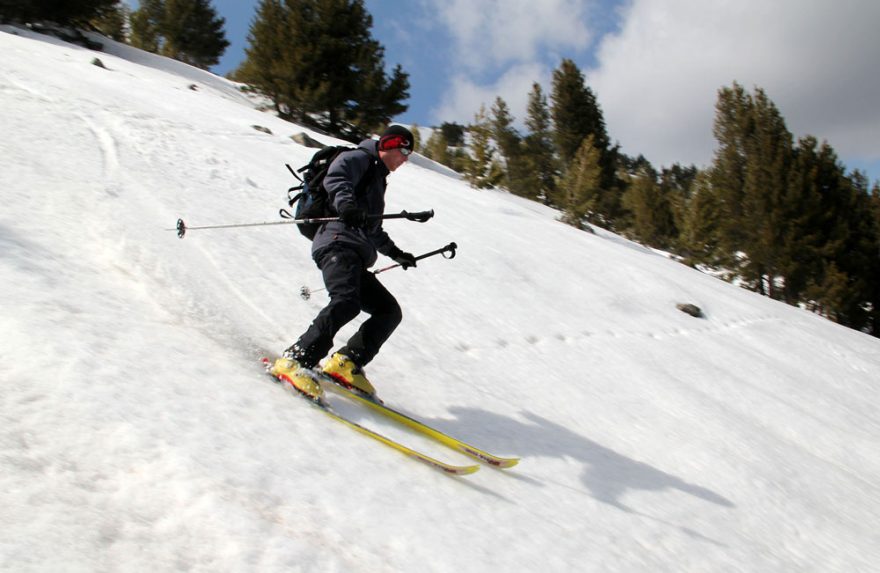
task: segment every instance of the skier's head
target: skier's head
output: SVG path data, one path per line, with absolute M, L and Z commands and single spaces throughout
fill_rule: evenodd
M 412 132 L 408 129 L 400 125 L 390 125 L 383 133 L 379 139 L 378 148 L 380 157 L 390 171 L 394 171 L 404 163 L 405 163 L 414 148 L 414 138 Z

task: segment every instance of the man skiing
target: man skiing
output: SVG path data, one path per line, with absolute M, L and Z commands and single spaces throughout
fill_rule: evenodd
M 368 139 L 360 143 L 357 149 L 341 153 L 330 165 L 323 183 L 331 205 L 342 220 L 323 224 L 313 238 L 312 257 L 321 271 L 330 301 L 318 314 L 304 334 L 277 359 L 270 370 L 273 375 L 288 379 L 299 391 L 317 400 L 322 394 L 322 389 L 313 370 L 332 347 L 335 334 L 362 311 L 370 315 L 357 332 L 324 365 L 322 371 L 372 396 L 376 392 L 362 368 L 371 361 L 402 319 L 401 309 L 395 298 L 368 269 L 376 262 L 378 252 L 391 258 L 405 269 L 416 264 L 414 255 L 399 249 L 383 229 L 381 217 L 385 206 L 386 176 L 405 164 L 413 150 L 414 142 L 412 133 L 402 126 L 392 125 L 385 130 L 379 140 Z

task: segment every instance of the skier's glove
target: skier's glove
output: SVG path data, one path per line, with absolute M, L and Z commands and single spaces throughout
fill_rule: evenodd
M 401 250 L 395 246 L 389 255 L 390 258 L 400 265 L 405 270 L 411 267 L 416 267 L 416 259 L 414 255 L 410 253 Z
M 347 207 L 340 213 L 340 217 L 347 226 L 358 228 L 365 226 L 367 219 L 367 215 L 365 210 L 357 207 Z

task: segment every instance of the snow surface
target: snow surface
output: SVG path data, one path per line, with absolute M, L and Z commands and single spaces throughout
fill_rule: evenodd
M 389 211 L 435 209 L 437 217 L 425 225 L 395 220 L 385 226 L 401 247 L 419 254 L 456 241 L 461 249 L 455 260 L 427 259 L 416 269 L 381 275 L 404 307 L 404 322 L 368 370 L 385 400 L 411 414 L 497 454 L 522 456 L 518 468 L 449 478 L 327 419 L 261 374 L 256 357 L 289 346 L 325 301 L 320 292 L 307 302 L 298 298 L 300 286 L 321 287 L 307 244 L 291 226 L 191 231 L 182 242 L 169 230 L 181 216 L 190 226 L 273 221 L 292 179 L 283 164 L 301 165 L 313 153 L 288 138 L 304 129 L 262 113 L 230 81 L 108 41 L 106 53 L 97 53 L 25 31 L 3 26 L 0 30 L 0 184 L 0 305 L 0 570 L 16 571 L 877 571 L 880 566 L 880 426 L 878 422 L 880 341 L 719 281 L 609 233 L 587 234 L 557 222 L 554 211 L 502 192 L 475 190 L 417 160 L 390 176 Z M 349 408 L 348 414 L 451 462 L 470 461 Z M 678 302 L 697 303 L 707 316 L 698 320 L 675 309 Z

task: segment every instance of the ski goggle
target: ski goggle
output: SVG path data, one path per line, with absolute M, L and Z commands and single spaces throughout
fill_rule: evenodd
M 399 149 L 404 156 L 407 156 L 412 153 L 412 143 L 401 135 L 391 135 L 382 138 L 380 141 L 379 150 L 386 151 L 394 149 Z

